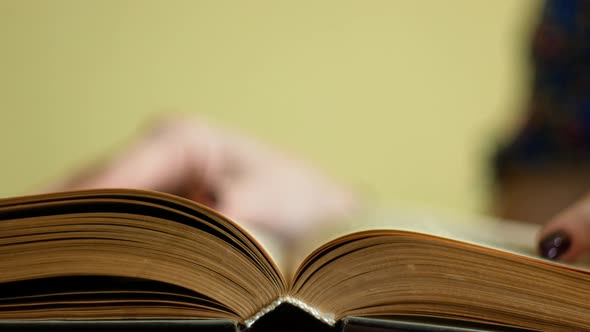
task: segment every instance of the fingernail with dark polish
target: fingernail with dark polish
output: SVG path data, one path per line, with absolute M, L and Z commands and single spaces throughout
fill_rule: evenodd
M 543 257 L 553 260 L 556 260 L 570 248 L 571 242 L 570 238 L 567 234 L 562 231 L 557 231 L 547 236 L 540 242 L 539 247 L 540 252 Z

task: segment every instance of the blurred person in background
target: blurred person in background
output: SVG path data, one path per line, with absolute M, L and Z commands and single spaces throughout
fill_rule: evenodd
M 524 122 L 512 139 L 499 149 L 494 157 L 495 179 L 494 213 L 499 217 L 538 223 L 549 222 L 541 232 L 539 244 L 540 253 L 550 259 L 572 260 L 590 248 L 590 198 L 582 198 L 590 188 L 590 0 L 551 0 L 546 3 L 532 43 L 533 70 L 532 89 Z M 354 211 L 359 203 L 351 190 L 333 181 L 301 161 L 248 138 L 224 130 L 198 119 L 178 118 L 159 122 L 131 145 L 109 159 L 47 189 L 53 191 L 103 187 L 124 187 L 157 190 L 179 195 L 207 205 L 245 224 L 254 224 L 288 236 L 294 236 L 319 221 L 329 219 L 336 220 Z
M 513 137 L 496 152 L 494 160 L 495 180 L 494 212 L 500 217 L 536 223 L 548 223 L 539 235 L 539 252 L 547 258 L 571 261 L 590 248 L 590 199 L 587 195 L 590 188 L 590 0 L 550 0 L 545 2 L 541 18 L 532 39 L 532 67 L 531 90 L 523 122 Z

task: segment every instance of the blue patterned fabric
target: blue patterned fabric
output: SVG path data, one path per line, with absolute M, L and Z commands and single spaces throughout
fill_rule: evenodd
M 590 160 L 590 0 L 550 0 L 545 2 L 542 15 L 532 40 L 532 59 L 533 71 L 531 96 L 527 104 L 525 121 L 515 136 L 498 150 L 495 156 L 495 167 L 500 176 L 503 171 L 512 166 L 536 166 L 551 163 L 575 163 Z

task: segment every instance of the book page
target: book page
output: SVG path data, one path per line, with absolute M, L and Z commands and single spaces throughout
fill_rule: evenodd
M 287 255 L 289 247 L 286 243 L 290 243 L 279 233 L 270 231 L 261 227 L 257 227 L 249 223 L 244 223 L 240 225 L 260 244 L 275 263 L 281 272 L 286 278 L 285 269 L 289 264 L 288 255 Z
M 341 222 L 325 224 L 329 227 L 321 227 L 310 233 L 297 244 L 288 260 L 288 275 L 294 271 L 307 255 L 329 241 L 348 234 L 367 230 L 384 229 L 390 229 L 422 233 L 461 241 L 537 258 L 535 247 L 535 239 L 540 226 L 536 225 L 496 219 L 488 217 L 480 217 L 455 216 L 448 214 L 436 214 L 432 212 L 390 208 L 374 205 L 357 214 Z

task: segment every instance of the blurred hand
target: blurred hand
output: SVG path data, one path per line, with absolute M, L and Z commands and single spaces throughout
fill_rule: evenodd
M 555 260 L 568 261 L 573 261 L 584 253 L 590 251 L 590 196 L 587 196 L 564 210 L 548 222 L 539 234 L 539 251 L 544 257 Z
M 84 170 L 75 176 L 51 185 L 46 191 L 61 191 L 94 188 L 134 188 L 161 191 L 185 197 L 209 206 L 241 223 L 254 224 L 264 229 L 290 236 L 295 236 L 319 221 L 339 219 L 355 209 L 356 202 L 353 194 L 345 188 L 331 181 L 314 169 L 298 160 L 274 150 L 260 143 L 232 132 L 228 132 L 193 118 L 176 118 L 160 122 L 131 145 L 105 161 Z

